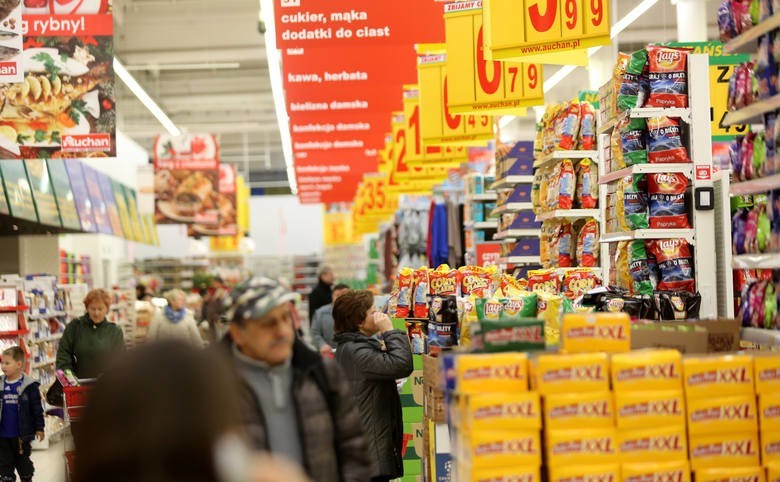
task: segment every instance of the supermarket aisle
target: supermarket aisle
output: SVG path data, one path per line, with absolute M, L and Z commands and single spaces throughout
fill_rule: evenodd
M 35 475 L 34 479 L 39 482 L 60 482 L 65 481 L 65 470 L 63 454 L 63 442 L 60 441 L 51 445 L 49 449 L 45 450 L 33 450 L 31 458 L 35 467 Z

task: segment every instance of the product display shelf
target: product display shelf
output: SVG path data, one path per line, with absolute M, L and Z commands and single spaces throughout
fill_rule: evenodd
M 776 330 L 748 327 L 743 327 L 741 330 L 741 340 L 752 343 L 757 345 L 766 346 L 776 350 L 780 348 L 780 331 Z
M 557 210 L 541 213 L 536 216 L 536 221 L 545 221 L 551 219 L 563 218 L 568 219 L 589 218 L 593 218 L 600 221 L 600 209 L 571 209 L 569 210 Z
M 546 155 L 544 155 L 534 162 L 533 167 L 536 169 L 545 167 L 557 160 L 570 159 L 598 159 L 598 151 L 592 150 L 558 150 Z
M 539 235 L 540 231 L 539 229 L 510 229 L 508 230 L 499 232 L 494 235 L 494 240 L 507 240 L 516 238 L 521 237 L 535 237 Z
M 600 241 L 603 243 L 611 243 L 615 242 L 642 239 L 650 240 L 655 239 L 686 239 L 690 244 L 694 244 L 695 230 L 691 229 L 637 229 L 639 230 L 607 233 L 603 234 Z
M 599 184 L 608 184 L 628 176 L 638 174 L 680 173 L 684 174 L 690 179 L 693 174 L 693 164 L 638 164 L 605 174 L 599 178 Z
M 598 128 L 598 134 L 604 134 L 611 133 L 615 126 L 624 118 L 642 118 L 667 117 L 678 118 L 689 124 L 691 123 L 691 108 L 663 108 L 651 107 L 649 108 L 640 108 L 630 109 L 620 114 L 613 119 Z
M 500 258 L 500 264 L 504 265 L 525 264 L 532 264 L 539 263 L 539 256 L 512 256 Z
M 34 363 L 31 365 L 31 369 L 37 369 L 55 365 L 56 360 L 54 359 L 50 359 L 52 360 L 45 360 L 41 362 Z
M 497 193 L 494 191 L 489 191 L 484 193 L 478 194 L 467 194 L 464 199 L 469 202 L 497 201 Z
M 769 176 L 746 181 L 733 183 L 731 185 L 730 191 L 732 195 L 744 195 L 761 193 L 776 189 L 780 189 L 780 174 L 776 174 Z
M 747 106 L 740 109 L 728 112 L 722 121 L 722 125 L 727 126 L 750 124 L 761 124 L 763 121 L 763 114 L 775 111 L 780 109 L 780 93 L 771 97 L 757 101 Z
M 505 189 L 510 189 L 514 187 L 519 184 L 523 184 L 532 183 L 534 179 L 532 175 L 511 175 L 504 178 L 498 179 L 490 186 L 490 190 Z
M 780 269 L 780 253 L 774 253 L 752 254 L 734 255 L 732 259 L 732 265 L 734 269 Z
M 491 217 L 501 216 L 501 214 L 512 213 L 533 209 L 533 203 L 519 203 L 515 202 L 513 203 L 507 203 L 496 207 L 491 213 Z
M 759 37 L 772 31 L 780 28 L 780 13 L 775 13 L 735 38 L 725 43 L 723 49 L 724 53 L 730 54 L 747 53 L 756 53 L 756 42 Z
M 497 229 L 498 225 L 498 221 L 496 218 L 491 220 L 478 222 L 472 221 L 468 221 L 464 222 L 464 226 L 468 229 L 475 230 L 484 230 Z

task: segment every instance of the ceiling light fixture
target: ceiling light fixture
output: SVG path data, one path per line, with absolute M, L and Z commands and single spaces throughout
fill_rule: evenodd
M 171 71 L 188 70 L 213 70 L 236 69 L 240 68 L 241 64 L 238 62 L 208 62 L 204 63 L 185 63 L 163 64 L 147 64 L 131 65 L 125 66 L 127 71 L 162 71 L 167 70 Z
M 114 57 L 113 63 L 113 67 L 116 74 L 151 113 L 162 125 L 171 136 L 176 137 L 181 136 L 181 131 L 150 96 L 131 74 L 127 70 L 117 57 Z
M 264 35 L 270 80 L 277 120 L 280 133 L 283 153 L 291 192 L 297 195 L 297 185 L 293 160 L 292 141 L 289 126 L 289 122 L 284 93 L 280 54 L 276 44 L 273 0 L 260 0 L 260 19 L 264 22 L 266 29 Z

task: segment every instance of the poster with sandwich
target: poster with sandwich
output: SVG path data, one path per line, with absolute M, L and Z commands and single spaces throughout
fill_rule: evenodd
M 193 224 L 188 227 L 188 234 L 190 237 L 201 236 L 231 236 L 236 235 L 238 231 L 237 227 L 236 184 L 237 175 L 235 166 L 231 164 L 219 164 L 218 192 L 216 206 L 218 210 L 218 224 L 214 225 L 202 224 Z
M 164 134 L 156 138 L 153 151 L 154 168 L 155 220 L 157 224 L 193 224 L 211 226 L 219 226 L 219 156 L 217 138 L 210 134 L 188 134 L 175 137 Z

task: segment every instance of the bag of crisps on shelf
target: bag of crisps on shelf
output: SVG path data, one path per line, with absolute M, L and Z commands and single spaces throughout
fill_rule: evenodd
M 593 209 L 597 207 L 598 195 L 598 165 L 590 159 L 582 159 L 577 166 L 577 175 L 576 198 L 577 204 L 583 209 Z
M 414 271 L 414 284 L 413 307 L 413 317 L 419 319 L 427 319 L 429 316 L 429 303 L 428 298 L 430 286 L 429 275 L 430 270 L 426 267 L 422 267 Z
M 528 287 L 530 291 L 539 293 L 542 292 L 557 296 L 560 290 L 560 280 L 555 269 L 543 269 L 541 270 L 532 270 L 528 272 Z
M 404 268 L 400 270 L 397 281 L 398 285 L 398 292 L 397 305 L 395 315 L 398 318 L 409 318 L 411 311 L 413 290 L 414 270 L 410 268 Z

